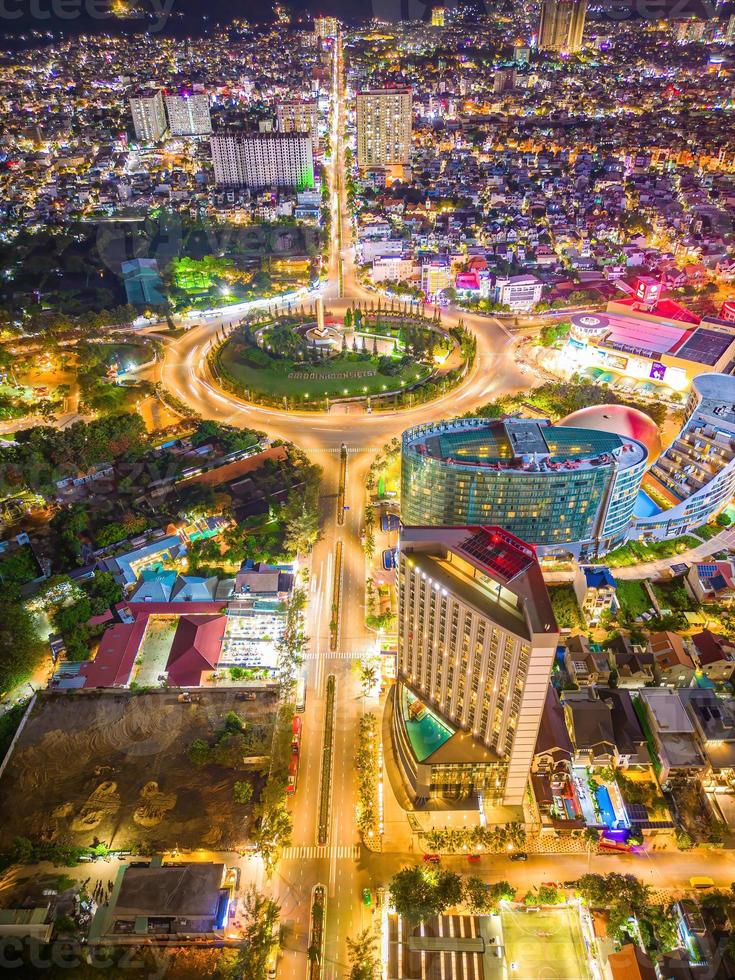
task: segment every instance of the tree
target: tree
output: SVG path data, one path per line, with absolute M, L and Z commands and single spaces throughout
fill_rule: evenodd
M 490 887 L 482 879 L 473 876 L 467 879 L 464 886 L 464 902 L 475 912 L 479 914 L 489 912 L 492 907 L 490 895 Z
M 398 913 L 411 922 L 420 922 L 433 915 L 441 914 L 450 906 L 458 904 L 461 900 L 462 892 L 461 879 L 456 873 L 440 869 L 416 866 L 404 868 L 391 878 L 389 889 L 391 902 Z
M 360 679 L 363 695 L 367 696 L 377 683 L 379 679 L 380 673 L 379 664 L 375 659 L 359 661 L 359 669 Z
M 350 968 L 349 980 L 374 980 L 379 976 L 380 960 L 378 950 L 378 939 L 370 929 L 365 929 L 354 939 L 347 937 L 348 960 Z
M 44 646 L 38 633 L 35 620 L 22 603 L 0 598 L 0 692 L 6 692 L 26 682 L 43 658 Z
M 243 947 L 238 957 L 238 975 L 256 980 L 265 980 L 267 975 L 269 959 L 278 943 L 276 928 L 279 919 L 280 909 L 278 903 L 265 897 L 253 885 L 246 894 L 243 901 L 247 923 L 243 933 Z
M 251 783 L 243 781 L 236 781 L 233 788 L 233 796 L 235 803 L 242 805 L 246 805 L 251 801 L 253 794 L 253 788 Z
M 190 746 L 188 750 L 187 755 L 191 763 L 198 768 L 201 768 L 208 763 L 210 755 L 210 749 L 208 743 L 203 739 L 196 739 Z

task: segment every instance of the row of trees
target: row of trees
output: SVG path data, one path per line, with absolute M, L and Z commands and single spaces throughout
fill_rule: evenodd
M 521 823 L 511 823 L 506 825 L 490 826 L 475 826 L 471 828 L 443 829 L 435 829 L 421 834 L 422 839 L 429 850 L 437 852 L 458 853 L 480 849 L 490 851 L 502 851 L 521 848 L 525 842 L 525 832 Z
M 354 759 L 358 785 L 358 806 L 357 825 L 362 837 L 375 846 L 379 838 L 379 824 L 377 786 L 379 777 L 378 764 L 378 728 L 379 724 L 378 717 L 373 713 L 367 713 L 360 719 L 358 731 L 358 748 Z
M 465 903 L 476 913 L 485 913 L 496 910 L 501 901 L 513 901 L 516 890 L 505 880 L 489 884 L 476 877 L 469 877 L 465 882 L 459 874 L 445 869 L 425 866 L 407 866 L 392 877 L 389 886 L 390 901 L 397 913 L 413 924 L 441 914 L 450 908 Z

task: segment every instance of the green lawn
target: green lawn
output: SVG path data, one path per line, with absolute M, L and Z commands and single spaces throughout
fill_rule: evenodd
M 303 398 L 307 395 L 313 399 L 368 394 L 379 394 L 385 391 L 396 390 L 427 378 L 431 370 L 423 364 L 411 363 L 396 376 L 383 375 L 377 371 L 378 358 L 359 359 L 355 354 L 343 354 L 315 365 L 305 365 L 286 360 L 280 361 L 272 360 L 269 365 L 262 367 L 245 364 L 225 345 L 220 356 L 220 363 L 229 379 L 246 389 L 279 397 Z
M 621 547 L 610 552 L 600 559 L 592 559 L 594 563 L 604 564 L 610 567 L 624 567 L 658 559 L 674 557 L 690 548 L 694 548 L 701 544 L 699 540 L 688 535 L 669 540 L 650 543 L 632 541 Z
M 649 595 L 644 586 L 643 581 L 637 580 L 618 580 L 616 594 L 623 613 L 632 619 L 636 618 L 652 608 L 652 603 Z

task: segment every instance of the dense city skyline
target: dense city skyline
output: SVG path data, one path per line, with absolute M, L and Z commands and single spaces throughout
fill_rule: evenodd
M 500 7 L 376 4 L 368 11 L 229 8 L 157 5 L 135 32 L 126 0 L 114 0 L 115 30 L 30 31 L 0 45 L 0 861 L 0 957 L 30 977 L 63 960 L 71 976 L 209 976 L 227 980 L 687 980 L 735 977 L 735 13 L 727 6 L 620 17 L 584 0 L 530 0 Z

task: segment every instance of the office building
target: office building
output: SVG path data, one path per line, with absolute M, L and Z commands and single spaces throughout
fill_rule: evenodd
M 357 161 L 360 168 L 403 166 L 409 164 L 411 145 L 412 115 L 412 93 L 410 87 L 367 90 L 356 94 L 357 119 Z
M 318 124 L 318 109 L 316 99 L 307 101 L 297 101 L 279 102 L 276 107 L 276 111 L 278 131 L 282 133 L 290 133 L 307 134 L 311 137 L 313 155 L 318 152 L 319 145 Z
M 314 19 L 314 33 L 320 39 L 333 38 L 338 36 L 338 22 L 335 17 L 323 16 L 316 16 Z
M 211 137 L 212 157 L 216 184 L 220 187 L 244 187 L 255 189 L 274 187 L 285 187 L 303 190 L 314 186 L 313 158 L 311 139 L 308 135 L 272 133 L 256 133 L 247 135 L 237 134 L 218 134 Z
M 209 135 L 212 130 L 209 105 L 209 97 L 206 93 L 187 90 L 182 90 L 178 93 L 165 95 L 165 102 L 170 133 L 174 136 L 186 136 Z
M 398 554 L 398 678 L 394 698 L 392 724 L 396 754 L 405 779 L 415 798 L 444 797 L 460 799 L 480 793 L 487 804 L 522 806 L 559 635 L 549 597 L 534 550 L 498 526 L 464 527 L 403 527 Z
M 547 420 L 505 419 L 464 419 L 421 425 L 402 433 L 401 509 L 404 523 L 408 525 L 432 525 L 497 524 L 538 548 L 540 554 L 580 558 L 601 554 L 624 542 L 632 518 L 648 454 L 642 442 L 612 433 L 574 427 L 551 425 Z
M 587 0 L 542 0 L 538 38 L 538 46 L 540 50 L 554 51 L 563 54 L 578 52 L 582 46 L 587 4 Z
M 162 92 L 158 90 L 147 90 L 130 97 L 129 101 L 136 138 L 140 143 L 154 143 L 161 140 L 166 130 L 166 116 Z
M 436 6 L 432 8 L 431 15 L 431 24 L 435 27 L 445 27 L 445 8 L 441 6 Z

